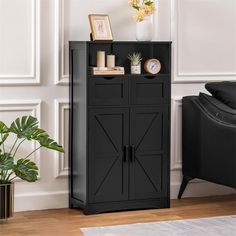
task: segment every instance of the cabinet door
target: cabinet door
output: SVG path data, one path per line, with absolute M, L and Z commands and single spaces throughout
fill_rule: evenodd
M 169 102 L 170 92 L 170 81 L 169 83 L 170 77 L 167 75 L 150 75 L 144 76 L 141 75 L 137 76 L 132 76 L 131 79 L 130 94 L 131 92 L 131 103 L 134 104 L 140 105 L 145 104 L 160 104 Z
M 130 121 L 130 141 L 131 147 L 130 174 L 130 199 L 141 199 L 163 197 L 167 195 L 168 170 L 167 172 L 168 164 L 167 156 L 168 154 L 168 124 L 169 124 L 167 115 L 168 107 L 157 108 L 135 108 L 131 110 Z
M 89 172 L 89 202 L 101 202 L 125 200 L 128 200 L 128 164 L 125 158 L 128 151 L 126 147 L 126 154 L 124 148 L 128 144 L 129 120 L 129 110 L 122 108 L 103 108 L 99 109 L 91 109 L 89 113 L 89 144 L 88 149 L 89 156 L 88 160 Z

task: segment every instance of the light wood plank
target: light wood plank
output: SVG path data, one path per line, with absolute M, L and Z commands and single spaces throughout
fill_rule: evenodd
M 9 220 L 5 223 L 0 224 L 0 235 L 15 236 L 21 235 L 50 236 L 56 235 L 59 236 L 65 235 L 76 236 L 82 236 L 81 227 L 87 227 L 125 224 L 136 223 L 153 222 L 169 220 L 188 219 L 208 217 L 228 215 L 236 215 L 236 195 L 231 195 L 229 196 L 223 196 L 200 198 L 187 198 L 180 200 L 172 200 L 171 209 L 154 209 L 148 210 L 130 211 L 111 213 L 106 213 L 86 216 L 79 210 L 62 209 L 38 211 L 15 213 L 14 217 Z

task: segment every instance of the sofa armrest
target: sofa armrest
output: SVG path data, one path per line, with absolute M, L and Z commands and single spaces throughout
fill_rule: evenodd
M 195 96 L 196 97 L 183 97 L 183 115 L 182 134 L 183 144 L 182 148 L 183 152 L 183 174 L 190 177 L 203 179 L 228 186 L 235 187 L 236 185 L 236 124 L 227 122 L 214 115 L 200 102 L 199 97 Z

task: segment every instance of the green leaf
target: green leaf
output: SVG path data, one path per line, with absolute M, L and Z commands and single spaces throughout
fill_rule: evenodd
M 140 7 L 136 5 L 132 5 L 133 8 L 137 10 L 141 9 L 140 8 Z
M 155 3 L 154 2 L 153 0 L 145 0 L 144 3 L 144 4 L 149 6 Z
M 2 140 L 0 141 L 0 145 L 2 145 L 5 141 L 9 135 L 9 133 L 7 133 L 2 136 Z
M 49 137 L 47 136 L 40 136 L 37 140 L 40 144 L 42 146 L 46 148 L 54 150 L 59 152 L 63 152 L 64 154 L 64 150 L 62 146 L 60 145 L 55 141 Z
M 18 118 L 13 122 L 12 123 L 9 129 L 10 131 L 16 134 L 18 138 L 25 138 L 29 140 L 30 140 L 32 135 L 38 127 L 38 123 L 37 118 L 30 116 L 24 116 L 20 118 Z
M 19 159 L 15 165 L 14 164 L 13 170 L 16 176 L 17 176 L 23 180 L 25 180 L 29 182 L 35 182 L 37 180 L 38 174 L 38 168 L 34 162 L 30 160 L 26 159 L 27 160 L 21 159 Z
M 34 140 L 37 140 L 41 138 L 42 137 L 49 137 L 48 133 L 44 130 L 39 128 L 37 128 L 37 130 L 36 128 L 32 134 L 31 134 L 30 138 Z
M 0 157 L 0 170 L 5 170 L 3 171 L 10 170 L 13 168 L 14 162 L 13 157 L 8 153 L 3 153 L 5 154 L 1 154 Z
M 1 121 L 0 122 L 0 133 L 3 134 L 8 133 L 9 132 L 9 128 Z
M 150 1 L 148 2 L 147 2 L 144 4 L 150 6 L 154 3 Z

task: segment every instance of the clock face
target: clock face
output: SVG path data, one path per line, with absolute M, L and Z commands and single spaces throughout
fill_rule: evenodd
M 155 62 L 151 62 L 149 66 L 149 69 L 152 70 L 157 70 L 158 67 L 156 63 Z
M 153 74 L 157 74 L 160 71 L 161 67 L 160 61 L 159 61 L 156 59 L 150 59 L 146 61 L 144 66 L 146 71 L 149 73 Z

